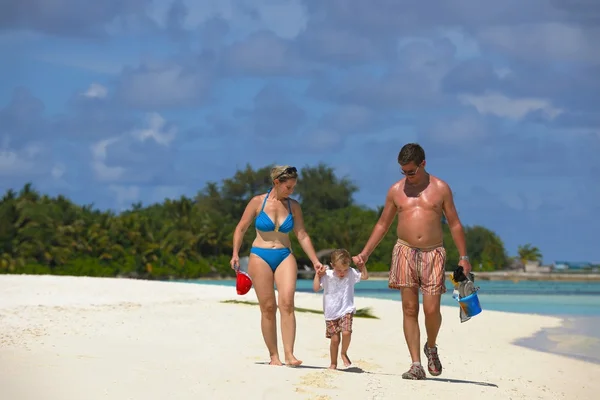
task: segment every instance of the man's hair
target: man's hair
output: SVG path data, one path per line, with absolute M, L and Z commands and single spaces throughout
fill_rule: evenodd
M 425 153 L 423 149 L 419 144 L 415 143 L 408 143 L 402 147 L 399 153 L 398 158 L 398 163 L 402 166 L 409 164 L 410 162 L 414 162 L 416 165 L 420 165 L 425 159 Z
M 347 265 L 349 266 L 351 262 L 351 256 L 349 252 L 345 249 L 337 249 L 332 252 L 330 257 L 331 261 L 332 267 L 337 265 L 339 264 L 343 265 Z

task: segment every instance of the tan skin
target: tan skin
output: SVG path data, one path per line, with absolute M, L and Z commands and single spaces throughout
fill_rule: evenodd
M 281 321 L 281 329 L 284 348 L 285 364 L 293 367 L 298 366 L 303 362 L 294 356 L 294 347 L 296 331 L 296 326 L 294 296 L 296 288 L 297 266 L 295 257 L 291 254 L 279 265 L 274 273 L 266 262 L 254 254 L 249 255 L 248 272 L 253 282 L 253 286 L 260 306 L 261 316 L 261 328 L 264 340 L 270 355 L 270 365 L 283 365 L 280 359 L 277 344 L 276 319 L 276 311 L 279 306 Z M 284 222 L 289 212 L 287 199 L 293 193 L 297 180 L 292 178 L 285 181 L 275 180 L 273 188 L 266 202 L 264 210 L 272 221 L 277 221 L 278 226 Z M 239 267 L 239 251 L 244 235 L 260 211 L 266 194 L 253 197 L 249 202 L 234 232 L 233 245 L 233 253 L 230 263 L 232 268 Z M 294 232 L 300 244 L 316 269 L 322 266 L 318 260 L 309 236 L 305 229 L 301 206 L 294 200 L 290 198 L 294 224 Z M 291 248 L 291 243 L 288 234 L 280 232 L 265 232 L 257 231 L 257 235 L 252 245 L 256 247 L 267 248 Z M 276 303 L 274 288 L 274 283 L 277 287 L 278 298 Z
M 425 172 L 426 160 L 419 165 L 412 162 L 401 167 L 406 177 L 393 184 L 388 191 L 383 212 L 375 226 L 370 237 L 361 253 L 352 259 L 356 264 L 364 266 L 370 255 L 384 237 L 396 216 L 398 217 L 397 236 L 411 246 L 419 248 L 426 248 L 440 245 L 443 241 L 441 218 L 444 214 L 460 256 L 467 255 L 464 231 L 456 210 L 451 190 L 448 184 L 442 180 Z M 418 287 L 401 288 L 403 315 L 403 325 L 406 342 L 413 362 L 420 361 L 420 331 L 418 323 L 419 302 Z M 428 345 L 431 348 L 435 346 L 442 320 L 440 309 L 441 294 L 435 295 L 422 294 Z M 468 260 L 460 260 L 458 264 L 463 267 L 466 274 L 472 270 Z
M 330 359 L 331 363 L 329 369 L 337 369 L 338 350 L 340 345 L 340 334 L 336 334 L 331 336 L 330 349 Z M 342 332 L 341 345 L 341 357 L 345 367 L 348 367 L 352 364 L 347 354 L 351 339 L 352 332 Z M 335 276 L 342 278 L 346 276 L 350 267 L 350 263 L 340 262 L 332 265 Z M 322 267 L 316 270 L 316 272 L 313 283 L 313 290 L 316 292 L 321 290 L 320 283 L 321 277 L 325 275 L 326 271 L 325 267 Z M 364 280 L 368 279 L 366 268 L 361 269 L 361 279 Z

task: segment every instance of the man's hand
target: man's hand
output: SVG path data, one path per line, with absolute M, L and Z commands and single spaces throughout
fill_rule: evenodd
M 368 274 L 366 266 L 366 263 L 369 257 L 362 254 L 357 255 L 351 258 L 361 273 L 361 280 L 367 280 L 368 278 Z
M 468 274 L 471 272 L 472 268 L 470 262 L 467 260 L 460 260 L 458 263 L 459 266 L 463 267 L 464 274 L 468 277 Z

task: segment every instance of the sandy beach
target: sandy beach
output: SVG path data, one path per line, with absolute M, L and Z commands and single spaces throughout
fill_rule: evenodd
M 349 353 L 354 365 L 347 370 L 329 371 L 328 341 L 325 337 L 323 315 L 297 312 L 298 331 L 295 354 L 305 363 L 299 368 L 265 366 L 268 357 L 259 328 L 259 308 L 253 305 L 221 303 L 225 300 L 257 301 L 253 292 L 239 297 L 231 287 L 102 278 L 0 275 L 0 399 L 4 400 L 187 399 L 395 399 L 409 396 L 414 399 L 595 399 L 600 388 L 600 365 L 525 348 L 511 343 L 515 340 L 533 335 L 542 328 L 559 327 L 559 318 L 486 311 L 463 324 L 459 322 L 458 307 L 442 307 L 444 321 L 438 342 L 444 369 L 442 376 L 420 381 L 402 380 L 400 376 L 408 367 L 410 362 L 403 335 L 400 303 L 388 300 L 357 298 L 358 308 L 369 307 L 379 319 L 355 318 L 352 342 Z M 318 294 L 297 293 L 295 306 L 321 310 L 321 298 Z

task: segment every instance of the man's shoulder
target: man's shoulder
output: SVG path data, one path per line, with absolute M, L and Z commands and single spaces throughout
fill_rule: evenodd
M 403 190 L 405 182 L 405 178 L 402 178 L 391 185 L 388 190 L 388 194 L 393 195 Z
M 390 185 L 390 190 L 393 189 L 397 190 L 403 188 L 406 180 L 406 178 L 402 178 Z
M 436 176 L 430 174 L 430 182 L 438 189 L 442 191 L 446 191 L 451 189 L 448 183 L 442 179 Z

